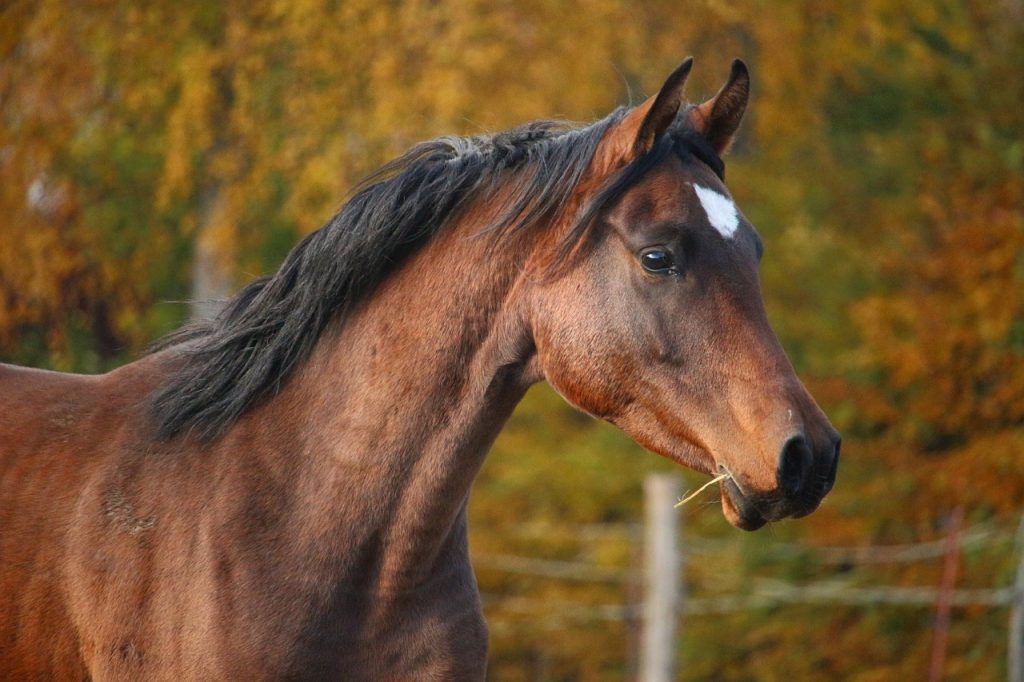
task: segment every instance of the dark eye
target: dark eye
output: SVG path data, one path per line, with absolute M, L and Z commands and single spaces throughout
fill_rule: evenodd
M 673 274 L 677 272 L 674 259 L 672 253 L 662 248 L 651 248 L 644 251 L 640 254 L 640 261 L 643 268 L 650 273 L 662 275 L 667 274 Z

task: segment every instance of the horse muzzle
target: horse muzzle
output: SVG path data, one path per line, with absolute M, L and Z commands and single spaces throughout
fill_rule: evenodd
M 830 429 L 824 446 L 814 453 L 808 439 L 801 434 L 791 436 L 782 447 L 776 471 L 776 488 L 768 492 L 754 492 L 744 489 L 734 477 L 727 478 L 720 483 L 723 511 L 727 519 L 738 528 L 750 531 L 759 529 L 768 522 L 789 518 L 800 518 L 813 512 L 834 486 L 837 471 L 841 440 L 838 433 Z

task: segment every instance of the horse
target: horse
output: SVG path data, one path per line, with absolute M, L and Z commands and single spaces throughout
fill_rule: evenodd
M 716 96 L 694 106 L 682 94 L 693 60 L 686 59 L 653 97 L 582 128 L 544 120 L 490 136 L 446 137 L 419 144 L 362 182 L 332 220 L 297 244 L 274 274 L 246 285 L 214 319 L 184 326 L 138 360 L 99 376 L 74 375 L 10 366 L 0 366 L 0 677 L 10 679 L 178 680 L 217 679 L 469 680 L 485 676 L 488 636 L 467 545 L 467 498 L 490 444 L 529 386 L 545 380 L 572 406 L 616 426 L 649 450 L 706 475 L 721 475 L 722 510 L 729 522 L 744 530 L 812 512 L 834 485 L 841 438 L 796 375 L 768 321 L 759 287 L 760 237 L 729 196 L 722 161 L 746 110 L 751 78 L 739 59 Z

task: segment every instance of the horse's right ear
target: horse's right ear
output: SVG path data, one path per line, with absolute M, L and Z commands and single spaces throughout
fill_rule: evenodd
M 693 65 L 693 57 L 688 57 L 672 72 L 656 95 L 649 98 L 631 111 L 608 132 L 598 151 L 599 163 L 604 169 L 609 170 L 628 162 L 650 150 L 661 136 L 672 125 L 684 102 L 683 87 Z
M 689 124 L 693 130 L 703 136 L 720 155 L 727 151 L 741 122 L 748 102 L 750 90 L 750 78 L 748 70 L 743 61 L 736 59 L 733 63 L 728 81 L 714 97 L 688 111 Z

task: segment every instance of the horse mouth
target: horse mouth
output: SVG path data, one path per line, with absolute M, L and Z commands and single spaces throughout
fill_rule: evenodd
M 764 526 L 768 521 L 757 508 L 752 500 L 745 496 L 740 488 L 732 478 L 727 478 L 720 483 L 721 497 L 724 514 L 727 520 L 737 528 L 748 531 L 754 531 Z
M 746 494 L 733 478 L 726 478 L 720 484 L 723 512 L 727 520 L 739 529 L 750 531 L 757 530 L 770 521 L 776 521 L 786 518 L 801 518 L 810 514 L 820 505 L 823 495 L 819 497 L 806 495 L 790 498 L 774 495 Z

